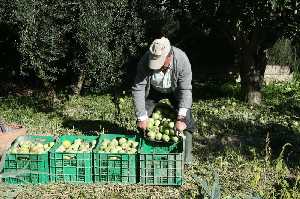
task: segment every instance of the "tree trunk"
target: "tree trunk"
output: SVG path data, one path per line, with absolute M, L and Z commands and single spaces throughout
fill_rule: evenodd
M 81 70 L 77 77 L 76 81 L 75 82 L 72 87 L 73 94 L 75 95 L 79 95 L 81 92 L 82 88 L 85 78 L 85 74 L 83 70 Z
M 249 50 L 245 50 L 240 57 L 240 61 L 241 67 L 240 66 L 241 86 L 241 90 L 244 100 L 250 104 L 261 104 L 262 98 L 261 88 L 262 88 L 264 80 L 264 74 L 266 66 L 266 55 L 264 51 L 259 49 L 254 52 L 253 52 Z

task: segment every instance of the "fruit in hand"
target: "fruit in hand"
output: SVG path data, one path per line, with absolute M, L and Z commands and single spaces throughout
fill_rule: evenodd
M 153 112 L 152 118 L 155 120 L 159 120 L 160 119 L 160 115 L 159 112 L 155 112 L 154 114 Z
M 160 124 L 160 120 L 155 120 L 154 124 L 155 126 L 159 126 Z
M 162 139 L 162 134 L 161 133 L 157 133 L 155 136 L 155 139 L 159 141 Z
M 151 140 L 155 140 L 155 133 L 153 131 L 149 131 L 151 132 L 148 132 L 147 136 L 148 134 L 148 136 Z
M 178 142 L 179 141 L 178 137 L 172 137 L 172 139 L 174 142 Z
M 154 141 L 173 142 L 177 142 L 179 141 L 179 137 L 177 137 L 177 136 L 174 129 L 175 127 L 175 123 L 176 115 L 175 115 L 169 111 L 161 109 L 157 109 L 152 115 L 152 116 L 149 120 L 147 129 L 148 131 L 146 135 L 150 140 Z
M 174 128 L 175 125 L 174 122 L 169 122 L 169 126 L 170 128 Z

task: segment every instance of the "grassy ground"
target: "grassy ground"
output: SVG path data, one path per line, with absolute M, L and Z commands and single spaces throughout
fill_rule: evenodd
M 185 171 L 185 184 L 180 187 L 147 186 L 135 185 L 127 186 L 95 185 L 50 184 L 38 186 L 29 185 L 16 187 L 0 184 L 0 197 L 33 198 L 140 198 L 202 198 L 206 195 L 209 199 L 220 190 L 221 198 L 300 198 L 300 103 L 300 83 L 295 83 L 269 85 L 264 90 L 264 103 L 260 106 L 251 106 L 241 102 L 236 96 L 238 87 L 234 85 L 226 84 L 222 86 L 195 86 L 193 92 L 194 97 L 193 114 L 196 120 L 199 132 L 194 135 L 193 146 L 194 162 L 192 167 Z M 13 122 L 25 125 L 31 134 L 39 133 L 56 135 L 69 134 L 98 134 L 102 131 L 109 132 L 136 132 L 132 101 L 131 97 L 125 93 L 116 100 L 109 95 L 92 95 L 71 98 L 67 101 L 57 101 L 51 109 L 45 106 L 45 100 L 34 96 L 8 97 L 0 98 L 0 115 L 8 122 Z

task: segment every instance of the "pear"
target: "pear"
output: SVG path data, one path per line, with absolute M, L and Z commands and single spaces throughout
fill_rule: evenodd
M 159 141 L 162 139 L 162 134 L 161 133 L 157 133 L 155 136 L 155 139 Z
M 150 140 L 155 140 L 155 138 L 156 134 L 152 131 L 151 131 L 147 133 L 147 137 L 148 136 Z
M 20 148 L 20 149 L 19 153 L 26 154 L 30 152 L 29 149 L 30 148 Z
M 37 142 L 36 147 L 43 148 L 45 146 L 43 144 L 39 143 L 38 144 Z
M 171 138 L 173 142 L 178 142 L 179 138 L 178 140 L 178 137 L 175 136 Z
M 122 144 L 127 142 L 127 139 L 125 138 L 120 138 L 119 140 L 119 144 L 122 145 Z
M 166 134 L 162 136 L 162 138 L 165 142 L 169 142 L 170 139 L 168 135 L 167 136 Z
M 74 140 L 74 145 L 76 143 L 80 145 L 82 142 L 82 140 L 81 139 L 78 139 Z
M 14 154 L 17 153 L 18 153 L 18 149 L 17 148 L 13 148 L 13 150 L 12 148 L 10 152 Z
M 164 134 L 167 135 L 171 134 L 170 133 L 170 131 L 171 130 L 168 129 L 164 130 Z
M 102 145 L 100 148 L 101 151 L 105 151 L 105 150 L 107 147 L 108 146 Z
M 118 139 L 113 139 L 111 142 L 111 144 L 114 146 L 116 146 L 120 143 L 116 140 Z
M 108 140 L 104 140 L 101 145 L 104 146 L 108 146 L 110 143 L 110 141 Z
M 111 147 L 106 147 L 105 150 L 105 152 L 111 152 Z
M 66 151 L 65 147 L 62 145 L 58 147 L 57 152 L 61 152 L 62 153 Z
M 135 148 L 140 144 L 137 142 L 133 142 L 132 147 Z
M 130 148 L 132 149 L 128 150 L 128 153 L 130 154 L 134 154 L 138 151 L 136 149 Z
M 174 136 L 175 136 L 175 130 L 174 129 L 170 129 L 169 131 L 169 135 Z
M 116 150 L 119 151 L 123 150 L 122 149 L 122 147 L 118 146 L 116 146 Z
M 63 141 L 62 145 L 66 148 L 68 148 L 72 145 L 70 141 L 68 140 L 64 140 L 66 141 Z
M 131 145 L 127 142 L 121 144 L 121 148 L 125 149 L 129 147 Z
M 128 145 L 131 147 L 133 145 L 134 141 L 132 140 L 128 140 Z
M 156 112 L 152 114 L 152 118 L 155 120 L 161 119 L 160 118 L 160 114 L 157 112 Z
M 160 124 L 160 120 L 155 120 L 154 124 L 155 126 L 159 126 Z
M 148 128 L 152 128 L 154 125 L 154 119 L 153 118 L 149 118 L 148 123 Z
M 174 122 L 169 122 L 169 126 L 172 130 L 175 126 Z

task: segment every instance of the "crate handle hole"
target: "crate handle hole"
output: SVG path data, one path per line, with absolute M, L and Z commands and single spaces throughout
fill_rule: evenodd
M 67 154 L 69 155 L 64 154 L 63 158 L 64 160 L 68 160 L 75 159 L 76 155 L 74 154 L 75 155 Z
M 29 161 L 29 157 L 18 157 L 17 160 L 20 161 Z
M 113 156 L 108 156 L 108 160 L 120 160 L 122 158 L 120 156 L 116 155 L 111 155 Z

